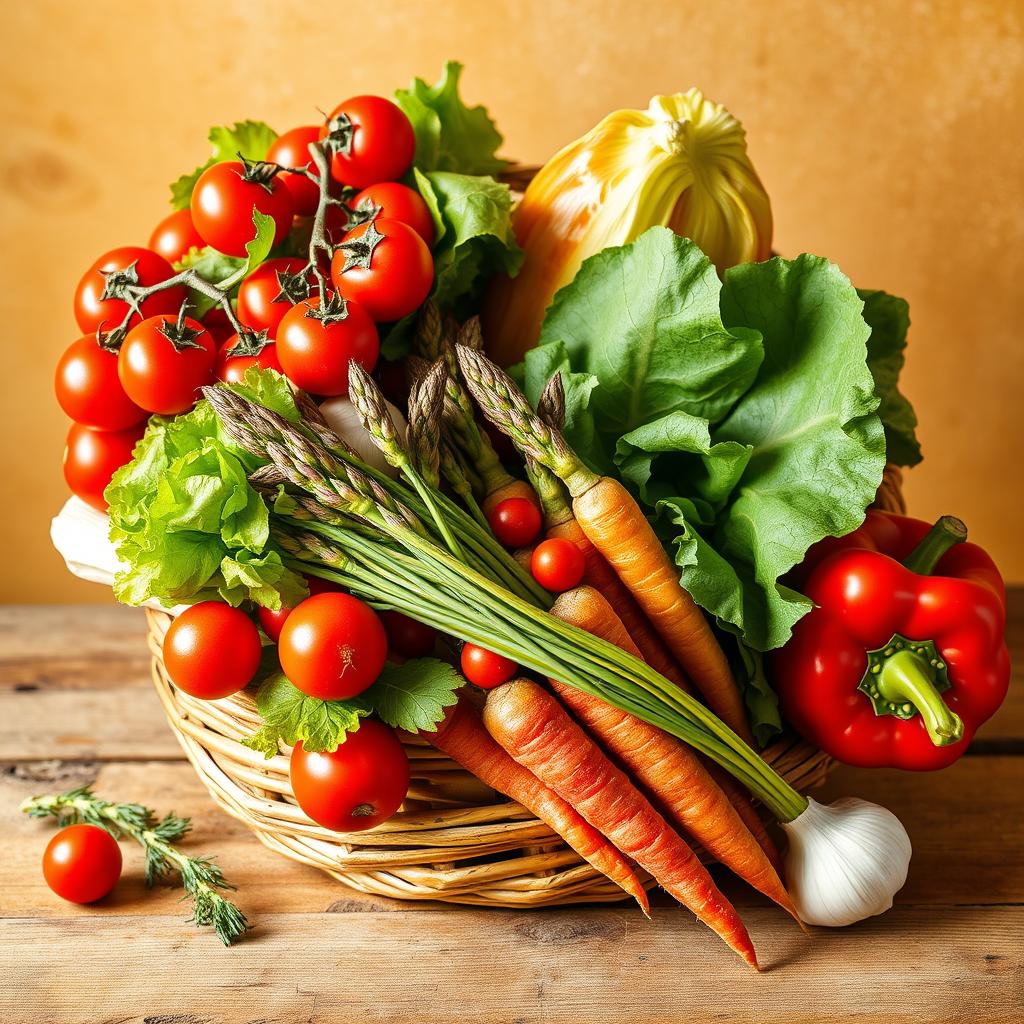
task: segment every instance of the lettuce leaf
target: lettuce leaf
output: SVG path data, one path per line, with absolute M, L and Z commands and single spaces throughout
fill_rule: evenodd
M 249 160 L 255 161 L 264 159 L 270 147 L 277 137 L 277 133 L 264 122 L 246 121 L 236 123 L 232 126 L 215 126 L 209 130 L 208 139 L 212 147 L 212 154 L 210 158 L 191 172 L 184 174 L 171 184 L 171 204 L 174 210 L 186 209 L 190 204 L 192 193 L 199 176 L 212 164 L 222 161 L 238 159 L 239 154 Z
M 445 171 L 471 175 L 496 174 L 509 164 L 495 155 L 503 140 L 484 106 L 466 107 L 458 93 L 458 85 L 463 65 L 449 60 L 444 66 L 441 79 L 433 87 L 416 77 L 408 89 L 397 90 L 394 99 L 412 123 L 416 138 L 415 165 L 423 171 Z
M 921 447 L 916 435 L 917 417 L 910 403 L 899 390 L 898 382 L 904 363 L 904 353 L 910 321 L 908 304 L 905 300 L 878 290 L 860 290 L 859 294 L 864 302 L 863 316 L 871 329 L 871 335 L 868 341 L 868 364 L 875 382 L 875 393 L 880 398 L 879 413 L 885 432 L 888 460 L 900 466 L 914 466 L 922 460 Z
M 816 540 L 854 530 L 874 496 L 885 460 L 885 442 L 868 356 L 869 329 L 857 291 L 835 266 L 811 255 L 730 269 L 722 283 L 695 244 L 655 227 L 627 246 L 603 252 L 586 261 L 574 281 L 558 293 L 543 324 L 540 347 L 528 353 L 520 375 L 532 401 L 553 372 L 562 372 L 566 395 L 566 434 L 580 455 L 597 471 L 617 474 L 650 510 L 658 533 L 679 567 L 681 582 L 722 629 L 734 633 L 756 652 L 779 647 L 811 604 L 779 581 Z M 771 706 L 750 672 L 757 721 L 770 728 Z
M 135 604 L 154 598 L 167 605 L 196 602 L 216 597 L 236 606 L 247 598 L 272 609 L 300 600 L 306 594 L 303 578 L 285 566 L 280 551 L 271 543 L 268 508 L 246 478 L 260 463 L 227 438 L 210 404 L 201 400 L 191 412 L 174 418 L 152 417 L 144 436 L 135 449 L 133 460 L 116 472 L 104 495 L 109 503 L 110 537 L 127 567 L 115 579 L 115 596 L 124 603 Z M 300 418 L 286 379 L 271 371 L 249 370 L 244 381 L 231 389 L 293 420 Z
M 618 439 L 638 427 L 676 411 L 717 422 L 752 384 L 763 356 L 760 334 L 741 325 L 732 331 L 724 326 L 719 309 L 720 281 L 712 264 L 696 245 L 665 228 L 652 228 L 628 245 L 606 249 L 586 260 L 572 283 L 556 293 L 541 328 L 540 345 L 562 342 L 573 372 L 591 375 L 598 385 L 590 393 L 588 407 L 603 450 L 613 453 Z M 532 353 L 527 356 L 527 374 L 530 378 L 530 361 L 540 358 Z

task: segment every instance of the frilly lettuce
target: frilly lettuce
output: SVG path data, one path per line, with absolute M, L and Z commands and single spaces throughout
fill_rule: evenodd
M 217 598 L 236 606 L 247 598 L 272 609 L 300 600 L 306 593 L 303 578 L 285 566 L 280 553 L 271 541 L 268 509 L 246 478 L 258 463 L 224 435 L 217 417 L 207 401 L 200 401 L 190 413 L 173 418 L 153 417 L 129 464 L 118 470 L 104 494 L 109 503 L 110 537 L 127 568 L 116 575 L 114 594 L 123 603 L 138 604 L 153 598 L 167 605 Z M 232 389 L 295 421 L 300 418 L 287 383 L 279 374 L 250 370 L 243 383 L 231 385 Z

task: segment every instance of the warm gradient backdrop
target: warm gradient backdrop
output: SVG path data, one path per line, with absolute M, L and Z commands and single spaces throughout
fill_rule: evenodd
M 356 92 L 389 92 L 414 74 L 433 79 L 448 56 L 465 62 L 465 96 L 487 104 L 507 137 L 506 155 L 538 162 L 613 108 L 646 105 L 650 95 L 699 85 L 744 121 L 756 165 L 773 199 L 779 251 L 826 254 L 863 287 L 883 287 L 909 298 L 914 322 L 905 387 L 919 413 L 926 460 L 906 482 L 911 506 L 921 516 L 958 512 L 1014 580 L 1023 580 L 1021 440 L 1024 371 L 1024 6 L 1021 1 L 768 0 L 723 2 L 538 0 L 289 4 L 259 0 L 200 2 L 36 0 L 7 6 L 1 18 L 6 47 L 0 75 L 6 159 L 0 198 L 3 368 L 0 377 L 3 568 L 0 601 L 110 600 L 103 590 L 71 579 L 48 544 L 48 521 L 65 497 L 59 464 L 66 424 L 51 395 L 52 368 L 61 350 L 77 336 L 70 301 L 79 275 L 98 254 L 119 244 L 144 244 L 152 225 L 166 212 L 167 182 L 205 158 L 207 126 L 252 117 L 285 131 Z

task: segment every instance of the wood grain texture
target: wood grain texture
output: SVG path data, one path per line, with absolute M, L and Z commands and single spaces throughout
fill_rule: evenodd
M 259 845 L 244 827 L 215 808 L 168 731 L 148 678 L 140 615 L 124 608 L 0 608 L 0 828 L 5 839 L 0 865 L 0 1016 L 6 1023 L 273 1024 L 334 1021 L 604 1024 L 731 1021 L 786 1022 L 1006 1022 L 1019 1020 L 1024 994 L 1024 716 L 1019 669 L 1010 698 L 967 757 L 941 775 L 837 769 L 825 787 L 823 798 L 852 793 L 887 805 L 902 818 L 915 845 L 910 875 L 893 912 L 848 929 L 802 933 L 761 897 L 715 869 L 724 889 L 743 913 L 768 971 L 750 974 L 686 913 L 661 896 L 649 923 L 627 906 L 513 913 L 413 904 L 358 894 Z M 237 901 L 257 926 L 240 946 L 223 951 L 212 935 L 190 926 L 176 886 L 143 887 L 140 851 L 125 843 L 125 877 L 111 896 L 92 908 L 65 904 L 44 887 L 37 864 L 53 823 L 23 819 L 16 805 L 27 796 L 90 783 L 111 799 L 132 800 L 193 817 L 192 853 L 213 853 L 238 889 Z M 1017 665 L 1024 664 L 1024 590 L 1012 594 L 1010 640 Z

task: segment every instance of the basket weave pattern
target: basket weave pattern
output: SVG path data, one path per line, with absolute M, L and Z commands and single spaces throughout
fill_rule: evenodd
M 262 725 L 251 691 L 216 701 L 198 700 L 173 687 L 162 660 L 162 640 L 172 620 L 167 613 L 147 610 L 153 681 L 169 722 L 189 760 L 214 799 L 228 813 L 245 823 L 266 846 L 295 860 L 313 866 L 362 892 L 404 899 L 428 899 L 489 906 L 522 907 L 623 900 L 626 894 L 583 860 L 545 824 L 520 805 L 504 798 L 418 736 L 401 735 L 411 768 L 411 784 L 406 801 L 394 817 L 371 830 L 350 834 L 335 833 L 312 822 L 296 804 L 289 784 L 289 748 L 269 760 L 240 743 Z M 766 760 L 794 787 L 803 791 L 822 783 L 831 762 L 826 754 L 788 735 L 763 752 Z M 887 466 L 875 505 L 888 511 L 905 512 L 899 469 Z M 652 880 L 641 872 L 640 880 L 650 888 Z

